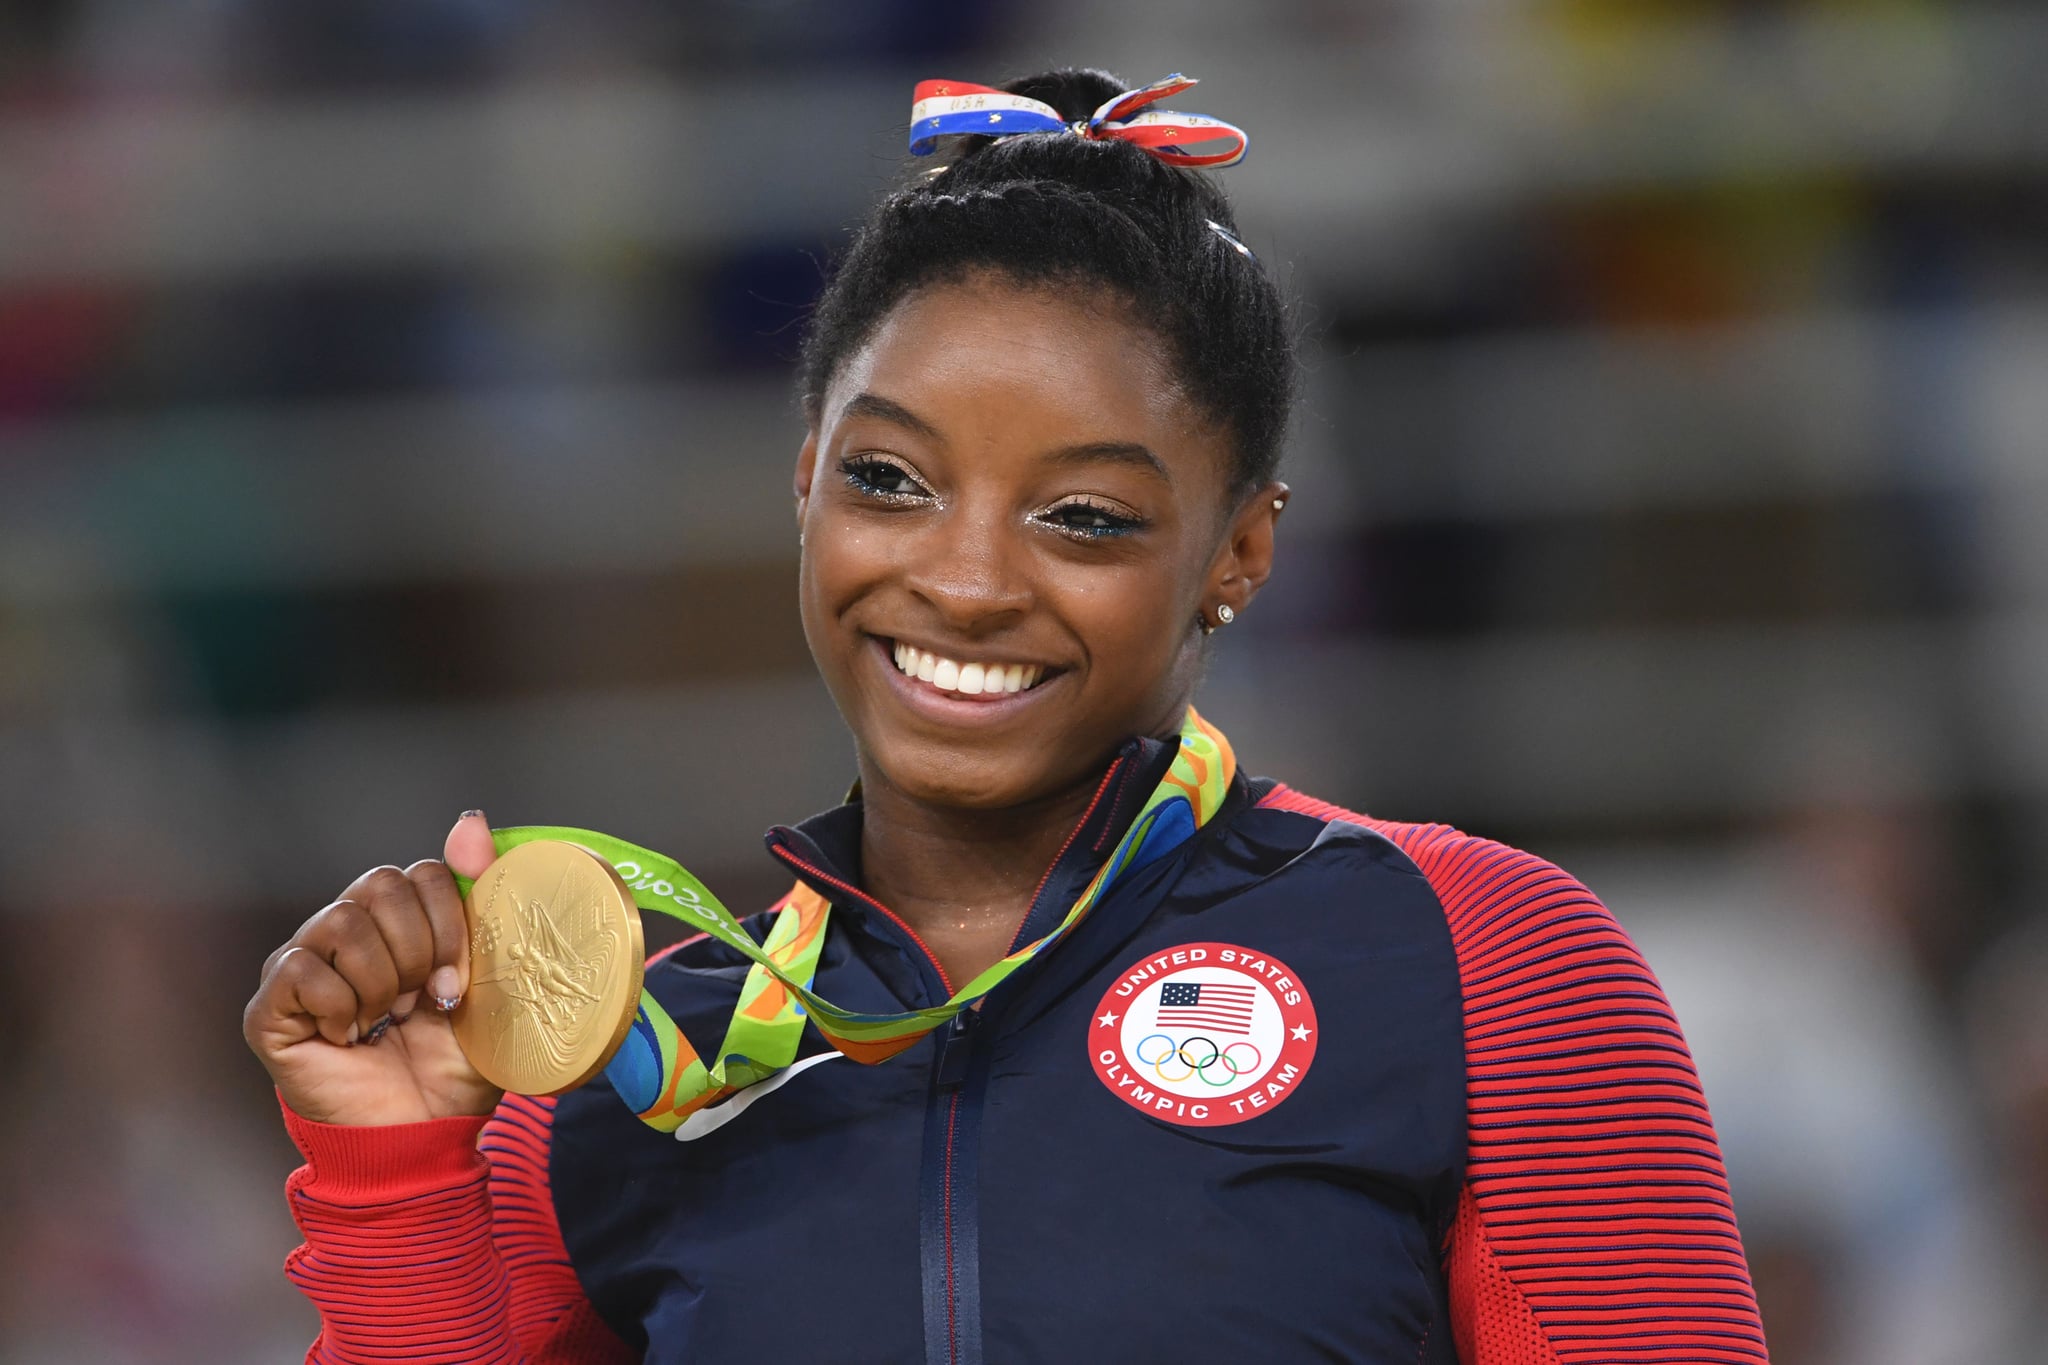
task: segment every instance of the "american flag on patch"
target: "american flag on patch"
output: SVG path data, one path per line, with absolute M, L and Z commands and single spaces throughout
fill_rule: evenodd
M 1247 1037 L 1250 1033 L 1257 989 L 1249 984 L 1163 983 L 1157 1013 L 1158 1027 L 1196 1028 Z

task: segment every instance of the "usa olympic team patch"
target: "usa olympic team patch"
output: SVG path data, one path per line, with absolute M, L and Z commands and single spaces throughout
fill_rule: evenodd
M 1237 945 L 1199 942 L 1167 949 L 1127 967 L 1104 995 L 1089 1029 L 1089 1052 L 1096 1075 L 1117 1097 L 1152 1117 L 1184 1126 L 1220 1126 L 1250 1120 L 1282 1104 L 1302 1082 L 1315 1055 L 1318 1023 L 1312 1002 L 1298 975 L 1274 957 Z

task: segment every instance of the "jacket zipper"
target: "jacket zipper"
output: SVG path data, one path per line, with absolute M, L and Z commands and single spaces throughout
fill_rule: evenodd
M 979 1011 L 964 1010 L 944 1029 L 934 1064 L 932 1091 L 927 1110 L 925 1148 L 920 1185 L 921 1273 L 924 1294 L 926 1365 L 977 1365 L 980 1360 L 978 1231 L 972 1163 L 963 1163 L 963 1122 L 972 1127 L 977 1114 L 962 1102 L 980 1023 Z
M 940 1034 L 927 1107 L 919 1192 L 920 1260 L 926 1365 L 982 1365 L 982 1343 L 978 1209 L 978 1126 L 989 1073 L 980 1037 L 993 1031 L 996 1011 L 972 1007 L 958 1013 Z M 948 999 L 955 989 L 935 954 L 910 925 L 871 896 L 815 867 L 777 842 L 771 850 L 787 864 L 883 915 L 921 951 Z M 1037 913 L 1039 897 L 1127 763 L 1121 757 L 1106 771 L 1088 806 L 1042 876 L 1008 951 L 1016 951 Z
M 935 1064 L 932 1097 L 928 1105 L 922 1201 L 929 1213 L 921 1217 L 921 1227 L 934 1235 L 924 1238 L 923 1267 L 926 1314 L 926 1365 L 982 1365 L 982 1341 L 979 1239 L 979 1128 L 989 1071 L 986 1036 L 993 1034 L 1002 1006 L 992 999 L 956 1015 L 943 1034 Z M 1090 802 L 1042 876 L 1007 951 L 1016 951 L 1029 931 L 1047 885 L 1127 764 L 1119 757 L 1104 774 Z
M 936 1035 L 938 1044 L 926 1113 L 919 1183 L 920 1276 L 926 1365 L 978 1365 L 980 1358 L 978 1283 L 978 1241 L 971 1238 L 973 1214 L 969 1204 L 963 1218 L 956 1218 L 956 1196 L 968 1189 L 957 1173 L 962 1091 L 980 1012 L 964 1009 Z M 770 846 L 773 854 L 800 873 L 873 910 L 897 927 L 921 955 L 947 999 L 954 991 L 948 975 L 926 943 L 910 925 L 866 893 L 820 869 L 779 843 Z M 967 1300 L 966 1324 L 962 1322 L 963 1297 Z M 966 1354 L 959 1349 L 963 1339 L 969 1344 Z

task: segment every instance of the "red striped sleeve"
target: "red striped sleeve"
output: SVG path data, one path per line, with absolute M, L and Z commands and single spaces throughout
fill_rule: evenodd
M 323 1329 L 307 1357 L 308 1365 L 353 1365 L 357 1362 L 449 1362 L 464 1365 L 623 1365 L 638 1358 L 589 1305 L 564 1246 L 552 1198 L 549 1153 L 556 1100 L 507 1095 L 492 1116 L 368 1128 L 308 1122 L 284 1106 L 286 1127 L 308 1161 L 287 1182 L 288 1201 L 306 1242 L 287 1258 L 286 1274 L 321 1310 Z M 707 935 L 698 933 L 653 955 L 649 968 Z
M 1611 913 L 1583 886 L 1543 859 L 1448 828 L 1382 822 L 1282 788 L 1276 787 L 1260 804 L 1365 826 L 1394 841 L 1422 869 L 1445 908 L 1459 964 L 1465 1014 L 1469 1163 L 1466 1183 L 1445 1254 L 1456 1343 L 1464 1365 L 1663 1365 L 1668 1362 L 1764 1363 L 1766 1347 L 1715 1133 L 1688 1049 L 1659 983 Z
M 572 1266 L 559 1227 L 549 1178 L 549 1144 L 556 1099 L 507 1095 L 483 1131 L 477 1146 L 490 1162 L 489 1191 L 493 1209 L 493 1235 L 510 1284 L 509 1313 L 513 1335 L 523 1348 L 525 1359 L 538 1365 L 605 1365 L 638 1359 L 591 1307 Z
M 313 1123 L 285 1109 L 286 1126 L 308 1161 L 286 1183 L 292 1213 L 307 1241 L 286 1260 L 287 1276 L 320 1308 L 323 1330 L 307 1356 L 309 1365 L 354 1365 L 358 1362 L 445 1362 L 456 1365 L 622 1365 L 636 1357 L 596 1315 L 582 1293 L 562 1244 L 549 1188 L 547 1146 L 554 1101 L 508 1096 L 494 1116 L 368 1128 Z

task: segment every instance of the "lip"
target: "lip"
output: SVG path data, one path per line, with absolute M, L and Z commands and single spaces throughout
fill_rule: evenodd
M 892 648 L 898 639 L 870 635 L 871 654 L 893 691 L 914 711 L 944 725 L 989 724 L 1005 721 L 1040 701 L 1043 694 L 1060 683 L 1068 671 L 1047 666 L 1047 674 L 1035 687 L 1015 693 L 981 694 L 973 696 L 943 692 L 901 672 L 895 665 Z M 1023 660 L 977 655 L 978 660 L 995 663 L 1027 663 Z M 915 646 L 916 641 L 902 640 Z

